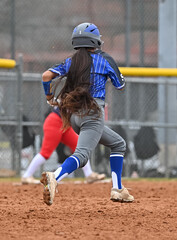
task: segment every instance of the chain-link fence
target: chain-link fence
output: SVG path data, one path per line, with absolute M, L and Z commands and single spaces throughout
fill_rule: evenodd
M 176 117 L 177 109 L 172 107 L 172 100 L 176 104 L 177 79 L 165 78 L 127 78 L 126 90 L 123 92 L 116 91 L 109 83 L 107 87 L 108 93 L 106 99 L 107 105 L 105 110 L 106 116 L 106 124 L 116 131 L 126 140 L 127 146 L 127 151 L 125 157 L 124 176 L 130 176 L 137 175 L 147 177 L 170 177 L 175 177 L 177 172 L 177 158 L 176 154 L 177 150 L 177 137 L 176 139 L 177 127 Z M 101 146 L 98 146 L 96 150 L 95 161 L 99 163 L 94 165 L 101 167 L 102 163 L 103 162 L 107 163 L 107 174 L 110 174 L 109 163 L 109 150 Z
M 44 117 L 43 112 L 44 104 L 45 102 L 42 94 L 41 87 L 40 74 L 26 74 L 22 73 L 22 69 L 23 63 L 21 58 L 21 63 L 17 64 L 14 70 L 4 72 L 0 72 L 0 134 L 0 163 L 1 175 L 7 174 L 20 174 L 21 170 L 27 166 L 34 155 L 35 137 L 41 135 L 42 129 L 41 131 L 42 122 Z M 7 171 L 3 170 L 12 170 L 15 172 Z
M 128 66 L 157 66 L 157 49 L 158 39 L 157 35 L 158 23 L 158 0 L 96 0 L 98 1 L 90 0 L 64 0 L 37 0 L 26 1 L 18 0 L 1 0 L 0 5 L 0 44 L 1 42 L 0 55 L 4 58 L 18 57 L 18 53 L 23 53 L 24 59 L 24 72 L 42 72 L 52 65 L 61 61 L 72 52 L 71 39 L 72 32 L 75 26 L 82 22 L 93 22 L 98 26 L 103 37 L 104 45 L 103 50 L 108 52 L 115 58 L 119 65 Z
M 176 79 L 131 78 L 127 78 L 126 90 L 122 92 L 116 90 L 108 81 L 107 86 L 107 91 L 105 113 L 105 120 L 107 125 L 117 132 L 126 140 L 127 146 L 127 150 L 124 163 L 124 176 L 131 176 L 136 173 L 140 176 L 147 176 L 151 177 L 160 176 L 176 176 L 176 152 L 177 142 L 176 135 L 177 125 L 174 118 L 171 122 L 170 117 L 166 118 L 170 110 L 169 94 L 171 88 L 176 89 L 177 83 Z M 20 94 L 18 86 L 18 74 L 14 72 L 0 72 L 1 105 L 0 120 L 1 131 L 0 148 L 0 169 L 5 168 L 18 171 L 16 173 L 21 173 L 25 170 L 35 153 L 39 151 L 43 134 L 42 128 L 45 115 L 48 110 L 43 91 L 41 81 L 41 74 L 25 73 L 22 76 L 23 83 Z M 109 160 L 109 150 L 101 145 L 96 148 L 92 161 L 93 170 L 106 172 L 108 176 L 110 175 Z M 19 160 L 18 150 L 19 128 L 20 120 L 18 115 L 19 111 L 19 105 L 22 111 L 22 146 L 21 159 Z M 56 167 L 58 160 L 56 154 L 52 163 L 49 159 L 49 165 L 44 167 L 52 169 Z M 159 90 L 162 86 L 167 89 L 166 94 L 162 96 Z M 21 93 L 21 104 L 18 103 L 18 97 Z M 163 113 L 160 108 L 164 109 Z M 13 102 L 11 98 L 13 95 Z
M 41 84 L 41 73 L 51 66 L 61 61 L 72 54 L 71 35 L 75 26 L 82 22 L 92 22 L 98 26 L 104 42 L 103 50 L 109 53 L 117 62 L 119 66 L 158 67 L 158 28 L 159 0 L 82 0 L 64 0 L 40 0 L 36 1 L 8 0 L 0 0 L 0 57 L 18 59 L 19 53 L 23 53 L 23 67 L 22 86 L 18 83 L 19 77 L 15 69 L 7 71 L 1 70 L 0 75 L 0 168 L 14 170 L 21 173 L 26 167 L 35 153 L 39 151 L 42 135 L 42 126 L 48 109 Z M 117 130 L 127 141 L 127 150 L 123 175 L 130 176 L 136 173 L 141 176 L 175 176 L 176 158 L 176 110 L 171 109 L 171 101 L 176 102 L 176 98 L 169 98 L 176 95 L 176 78 L 163 83 L 164 79 L 127 78 L 127 84 L 125 92 L 116 92 L 109 83 L 107 84 L 108 92 L 106 100 L 105 116 L 108 125 Z M 92 160 L 93 168 L 99 172 L 103 171 L 110 175 L 109 164 L 109 150 L 99 145 Z M 21 146 L 24 150 L 19 153 L 20 137 L 22 138 Z M 45 168 L 58 164 L 54 155 L 55 161 Z M 24 135 L 19 137 L 21 127 Z M 166 86 L 173 81 L 173 85 Z M 19 154 L 21 154 L 21 159 L 19 163 Z

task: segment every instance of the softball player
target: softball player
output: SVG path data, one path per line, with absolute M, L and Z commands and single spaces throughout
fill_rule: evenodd
M 78 138 L 78 136 L 70 126 L 66 131 L 62 130 L 63 123 L 60 115 L 59 108 L 55 106 L 53 112 L 50 113 L 45 120 L 43 125 L 43 129 L 44 135 L 42 145 L 40 152 L 34 157 L 26 171 L 23 176 L 21 180 L 22 184 L 38 184 L 41 182 L 38 180 L 33 178 L 33 175 L 38 168 L 42 165 L 48 160 L 55 149 L 56 149 L 60 142 L 61 142 L 67 146 L 71 149 L 71 152 L 74 152 L 75 149 L 77 144 Z M 87 183 L 92 183 L 99 180 L 103 180 L 105 178 L 105 174 L 99 174 L 95 172 L 93 172 L 91 168 L 90 161 L 87 162 L 87 163 L 82 169 L 86 178 Z
M 66 78 L 65 84 L 61 91 L 57 94 L 57 100 L 63 121 L 64 128 L 67 129 L 71 124 L 75 131 L 79 133 L 78 143 L 74 153 L 64 161 L 64 163 L 54 172 L 44 172 L 42 175 L 41 182 L 44 186 L 43 199 L 46 204 L 51 205 L 54 199 L 56 187 L 58 182 L 72 172 L 86 164 L 91 154 L 99 142 L 100 143 L 110 148 L 111 152 L 110 157 L 110 161 L 112 176 L 112 182 L 113 186 L 111 190 L 111 201 L 132 202 L 134 198 L 122 184 L 121 181 L 121 177 L 124 155 L 126 148 L 125 140 L 119 135 L 106 126 L 104 124 L 105 86 L 108 78 L 110 78 L 112 83 L 116 89 L 120 90 L 124 88 L 125 84 L 125 81 L 116 64 L 112 57 L 100 50 L 102 43 L 98 28 L 94 24 L 88 23 L 83 23 L 75 27 L 72 36 L 72 45 L 76 51 L 72 57 L 66 59 L 63 63 L 50 68 L 42 74 L 43 84 L 45 93 L 48 103 L 55 106 L 56 102 L 54 96 L 56 92 L 52 93 L 51 84 L 53 79 L 59 76 L 58 82 L 55 86 L 56 89 L 62 78 Z

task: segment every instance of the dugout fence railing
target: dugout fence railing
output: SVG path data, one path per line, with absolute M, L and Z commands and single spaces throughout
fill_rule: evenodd
M 134 68 L 120 68 L 121 72 L 126 78 L 126 88 L 124 92 L 116 91 L 108 81 L 107 90 L 105 114 L 105 123 L 109 126 L 115 128 L 120 125 L 125 131 L 128 137 L 127 144 L 130 149 L 129 155 L 125 157 L 124 176 L 128 177 L 132 176 L 131 167 L 136 161 L 140 161 L 144 163 L 149 161 L 138 159 L 134 148 L 131 147 L 135 136 L 141 127 L 152 127 L 155 131 L 160 149 L 159 160 L 160 165 L 164 167 L 164 176 L 169 178 L 170 174 L 169 168 L 177 166 L 176 159 L 176 150 L 177 142 L 175 137 L 177 126 L 177 121 L 174 109 L 176 102 L 171 103 L 174 93 L 173 89 L 177 89 L 177 69 Z M 23 73 L 23 59 L 20 55 L 17 63 L 11 62 L 11 71 L 0 71 L 0 106 L 3 110 L 0 113 L 0 128 L 1 132 L 0 143 L 0 169 L 8 168 L 15 171 L 17 176 L 21 175 L 21 170 L 23 142 L 23 135 L 24 127 L 28 127 L 36 136 L 40 136 L 40 141 L 42 138 L 42 126 L 45 118 L 45 114 L 48 110 L 48 106 L 45 99 L 41 82 L 41 74 L 27 73 Z M 109 164 L 109 158 L 105 149 L 101 146 L 99 151 L 95 151 L 92 162 L 93 169 L 100 172 L 105 171 L 109 177 L 110 172 L 106 170 Z M 144 167 L 139 169 L 139 175 L 143 176 L 142 172 L 146 171 L 146 163 Z M 40 146 L 41 140 L 33 152 L 33 157 Z M 5 68 L 1 64 L 0 59 L 0 67 Z M 26 117 L 25 121 L 22 117 Z M 171 113 L 172 117 L 169 117 Z
M 115 129 L 116 126 L 122 127 L 126 133 L 128 138 L 127 143 L 130 152 L 126 158 L 126 163 L 124 167 L 124 176 L 128 177 L 132 176 L 131 168 L 135 161 L 138 166 L 138 175 L 143 177 L 146 176 L 155 177 L 159 176 L 168 177 L 177 177 L 177 140 L 176 136 L 177 124 L 177 97 L 177 78 L 176 80 L 177 73 L 177 69 L 143 68 L 120 68 L 120 70 L 125 77 L 126 75 L 126 82 L 127 84 L 125 93 L 123 95 L 119 94 L 111 87 L 111 91 L 108 85 L 108 93 L 106 101 L 108 106 L 107 113 L 106 120 L 106 124 Z M 139 149 L 134 149 L 135 136 L 142 128 L 150 130 L 153 129 L 156 136 L 155 143 L 159 145 L 159 150 L 155 160 L 154 156 L 147 159 L 145 151 L 149 151 L 150 146 L 154 146 L 150 142 L 154 140 L 149 138 L 149 142 L 145 140 L 146 136 L 144 134 L 144 150 L 143 159 L 139 158 L 137 151 Z M 153 161 L 157 163 L 153 166 L 147 166 L 148 161 L 152 165 Z M 99 153 L 94 159 L 100 158 Z M 117 128 L 118 132 L 122 133 L 122 130 Z
M 30 107 L 35 100 L 33 97 L 33 88 L 28 85 L 36 85 L 40 85 L 41 74 L 28 74 L 23 73 L 23 58 L 21 54 L 20 54 L 17 61 L 10 59 L 0 59 L 0 68 L 4 69 L 8 69 L 8 71 L 0 72 L 0 131 L 0 136 L 0 176 L 21 176 L 22 151 L 24 143 L 24 129 L 26 133 L 26 128 L 37 128 L 36 133 L 37 135 L 41 134 L 41 129 L 42 123 L 41 112 L 43 99 L 39 99 L 42 95 L 40 91 L 41 87 L 40 86 L 37 88 L 38 94 L 38 98 L 40 102 L 40 106 L 38 106 L 38 113 L 36 118 L 34 115 L 30 118 L 27 116 L 32 114 L 32 112 L 29 112 Z
M 119 126 L 123 127 L 129 136 L 132 143 L 133 141 L 132 131 L 135 133 L 143 127 L 149 127 L 155 129 L 157 140 L 159 143 L 160 148 L 163 152 L 163 154 L 160 154 L 159 166 L 163 166 L 163 173 L 165 173 L 160 176 L 170 177 L 170 171 L 174 171 L 174 177 L 177 176 L 176 172 L 177 166 L 177 138 L 170 139 L 170 135 L 169 130 L 171 130 L 177 133 L 177 121 L 176 117 L 171 123 L 168 118 L 169 110 L 171 103 L 168 94 L 167 88 L 170 87 L 177 89 L 177 79 L 147 78 L 134 78 L 136 77 L 130 78 L 128 77 L 126 80 L 128 91 L 125 95 L 125 99 L 126 113 L 124 113 L 124 117 L 122 119 L 118 119 L 122 117 L 113 117 L 112 121 L 108 119 L 104 122 L 111 127 Z M 127 100 L 128 96 L 127 95 L 131 90 L 131 84 L 141 85 L 139 84 L 147 85 L 156 86 L 156 89 L 160 85 L 164 86 L 166 90 L 163 95 L 164 115 L 163 122 L 158 115 L 158 109 L 153 110 L 156 111 L 156 117 L 152 120 L 148 120 L 146 116 L 141 117 L 137 118 L 131 119 L 129 111 L 132 107 L 132 104 L 130 100 Z M 125 177 L 131 177 L 130 171 L 131 161 L 135 161 L 132 157 L 126 159 L 125 172 Z M 162 130 L 163 128 L 164 134 L 164 140 L 158 139 L 162 136 L 157 133 Z M 170 145 L 173 145 L 173 156 L 171 156 L 171 150 Z M 119 104 L 117 101 L 117 111 L 119 111 Z M 156 92 L 156 98 L 155 102 L 159 100 Z M 133 158 L 138 158 L 135 152 Z M 141 102 L 142 95 L 139 100 Z M 176 107 L 175 109 L 170 111 L 176 111 Z M 152 176 L 156 177 L 156 173 Z M 112 111 L 116 111 L 113 108 Z M 144 171 L 142 168 L 140 171 Z M 140 107 L 146 106 L 145 105 Z M 129 144 L 129 142 L 126 143 Z

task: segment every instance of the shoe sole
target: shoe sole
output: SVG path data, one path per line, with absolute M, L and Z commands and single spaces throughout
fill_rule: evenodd
M 48 185 L 50 182 L 48 174 L 45 172 L 43 174 L 42 172 L 42 177 L 40 181 L 44 186 L 43 197 L 44 202 L 48 205 L 52 205 L 51 199 L 51 195 L 50 190 L 48 186 Z
M 114 202 L 128 203 L 130 203 L 134 201 L 135 200 L 131 200 L 119 199 L 111 199 L 113 198 L 109 199 Z
M 40 181 L 45 187 L 48 183 L 47 174 L 48 173 L 44 172 L 43 171 L 42 176 L 40 180 Z

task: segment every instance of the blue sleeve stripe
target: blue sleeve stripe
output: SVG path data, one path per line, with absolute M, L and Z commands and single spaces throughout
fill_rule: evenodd
M 101 58 L 99 70 L 100 73 L 101 71 L 101 70 L 103 58 Z M 102 73 L 103 73 L 103 72 L 102 71 Z
M 106 61 L 104 61 L 103 72 L 104 74 L 106 66 Z

